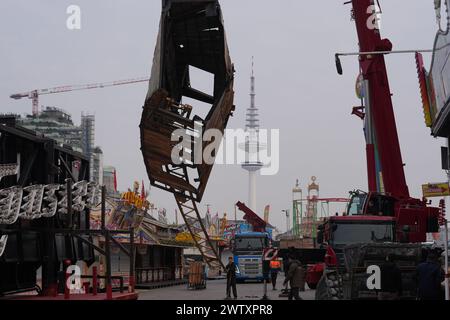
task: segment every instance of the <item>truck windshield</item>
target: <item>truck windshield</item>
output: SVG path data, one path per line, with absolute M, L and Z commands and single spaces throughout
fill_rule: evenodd
M 389 242 L 394 242 L 394 226 L 391 224 L 334 224 L 333 241 L 334 245 L 345 245 L 357 243 Z
M 235 250 L 238 251 L 262 251 L 267 245 L 267 238 L 263 237 L 240 237 L 235 239 Z

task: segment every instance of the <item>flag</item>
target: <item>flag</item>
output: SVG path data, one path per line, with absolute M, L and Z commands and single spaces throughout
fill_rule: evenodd
M 115 169 L 114 172 L 114 191 L 117 192 L 117 174 Z
M 144 182 L 142 179 L 141 192 L 141 199 L 144 200 L 146 199 L 146 194 L 145 189 Z

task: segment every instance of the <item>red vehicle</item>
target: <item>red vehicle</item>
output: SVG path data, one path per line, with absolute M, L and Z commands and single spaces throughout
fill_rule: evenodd
M 382 39 L 377 23 L 371 25 L 376 14 L 375 0 L 352 0 L 352 15 L 356 24 L 360 49 L 359 60 L 362 79 L 361 83 L 364 106 L 355 108 L 354 113 L 363 119 L 365 124 L 367 165 L 369 193 L 358 191 L 353 192 L 346 216 L 329 218 L 321 228 L 317 239 L 326 247 L 327 252 L 322 275 L 316 295 L 316 299 L 345 298 L 354 297 L 346 292 L 343 284 L 350 271 L 348 265 L 344 266 L 345 247 L 352 244 L 369 245 L 376 247 L 380 255 L 375 261 L 388 251 L 398 254 L 400 261 L 406 246 L 402 243 L 421 243 L 426 241 L 426 233 L 437 232 L 439 228 L 438 222 L 439 208 L 428 207 L 425 199 L 415 199 L 411 197 L 406 182 L 402 158 L 384 57 L 384 53 L 392 51 L 392 43 L 387 39 Z M 310 268 L 310 279 L 316 279 L 321 267 Z M 342 73 L 340 62 L 337 57 L 338 72 Z M 390 243 L 390 246 L 380 246 L 379 243 Z

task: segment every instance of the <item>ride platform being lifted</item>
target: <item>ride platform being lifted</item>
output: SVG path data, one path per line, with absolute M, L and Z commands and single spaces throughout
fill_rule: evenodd
M 216 249 L 211 242 L 197 207 L 197 203 L 201 201 L 214 163 L 215 153 L 207 162 L 203 157 L 203 150 L 217 141 L 205 141 L 204 136 L 209 129 L 215 129 L 223 133 L 235 108 L 233 104 L 234 93 L 233 88 L 234 68 L 229 55 L 221 8 L 218 0 L 163 0 L 160 28 L 156 46 L 149 88 L 144 107 L 140 126 L 141 130 L 141 147 L 150 182 L 154 186 L 174 194 L 177 204 L 191 234 L 206 263 L 212 268 L 223 267 Z M 199 69 L 213 76 L 213 94 L 206 93 L 191 86 L 191 75 L 193 69 Z M 198 115 L 206 110 L 184 103 L 185 98 L 211 106 L 205 117 Z

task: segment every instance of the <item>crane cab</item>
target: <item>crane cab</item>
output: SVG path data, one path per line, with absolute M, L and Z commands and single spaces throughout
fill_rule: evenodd
M 346 216 L 366 216 L 390 217 L 394 218 L 396 226 L 396 236 L 399 242 L 410 242 L 412 243 L 425 242 L 427 233 L 439 232 L 439 224 L 438 220 L 439 212 L 439 208 L 427 207 L 425 201 L 410 198 L 406 199 L 399 199 L 392 196 L 381 193 L 373 192 L 367 193 L 360 190 L 351 192 L 351 199 L 348 206 Z
M 369 193 L 359 190 L 351 192 L 351 198 L 347 210 L 347 215 L 350 216 L 360 215 L 371 216 L 378 216 L 395 217 L 395 210 L 396 198 L 382 194 L 373 192 Z

